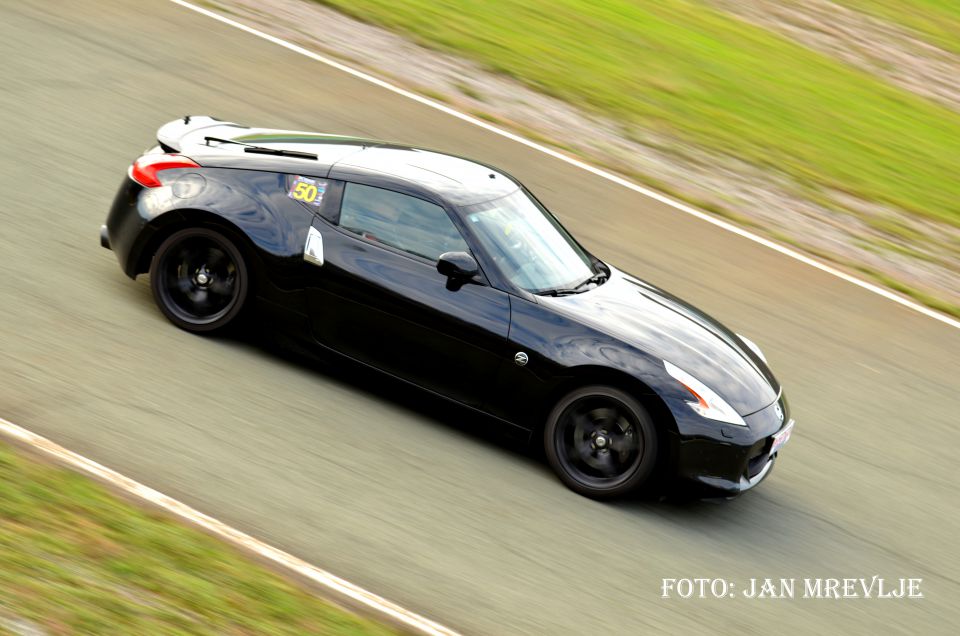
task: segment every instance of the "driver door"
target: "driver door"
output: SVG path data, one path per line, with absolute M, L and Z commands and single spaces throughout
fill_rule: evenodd
M 313 222 L 323 241 L 323 264 L 312 267 L 308 307 L 313 334 L 321 344 L 350 357 L 474 407 L 481 408 L 506 355 L 511 306 L 507 294 L 481 280 L 454 287 L 436 269 L 437 258 L 442 252 L 470 250 L 444 208 L 402 193 L 354 183 L 346 183 L 337 225 L 319 217 Z

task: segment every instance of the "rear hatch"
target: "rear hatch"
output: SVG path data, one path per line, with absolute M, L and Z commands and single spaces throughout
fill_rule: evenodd
M 324 175 L 337 160 L 383 143 L 370 140 L 332 134 L 264 128 L 254 128 L 205 116 L 188 116 L 165 124 L 158 130 L 157 138 L 161 152 L 182 154 L 196 159 L 202 166 L 245 167 L 275 165 L 263 162 L 268 159 L 257 152 L 250 146 L 277 151 L 308 154 L 315 163 L 303 163 L 315 169 L 310 172 L 316 174 L 319 166 Z

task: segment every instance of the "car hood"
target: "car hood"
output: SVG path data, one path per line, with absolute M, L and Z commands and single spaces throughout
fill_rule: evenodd
M 539 297 L 538 301 L 576 320 L 681 368 L 714 390 L 741 415 L 748 415 L 768 406 L 778 398 L 780 386 L 766 364 L 732 332 L 710 316 L 667 292 L 611 267 L 611 277 L 601 286 L 579 294 L 556 297 Z

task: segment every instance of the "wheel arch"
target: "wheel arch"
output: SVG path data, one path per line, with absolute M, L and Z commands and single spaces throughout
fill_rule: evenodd
M 638 400 L 650 414 L 658 431 L 666 436 L 677 431 L 676 421 L 666 403 L 653 388 L 638 378 L 624 371 L 608 367 L 585 365 L 567 369 L 568 375 L 545 395 L 539 407 L 532 439 L 537 439 L 542 430 L 551 411 L 562 397 L 579 388 L 592 385 L 605 385 L 623 390 Z
M 233 242 L 241 252 L 248 266 L 252 270 L 251 282 L 255 282 L 262 271 L 254 244 L 242 229 L 228 218 L 206 210 L 186 208 L 171 210 L 152 220 L 147 226 L 151 231 L 142 233 L 145 238 L 131 262 L 133 276 L 149 271 L 151 261 L 157 249 L 169 236 L 183 229 L 195 227 L 203 227 L 217 230 Z

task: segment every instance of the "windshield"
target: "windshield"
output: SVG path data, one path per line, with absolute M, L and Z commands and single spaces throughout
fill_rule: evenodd
M 463 207 L 464 217 L 485 250 L 514 285 L 530 292 L 537 293 L 571 288 L 581 284 L 594 274 L 590 259 L 584 252 L 547 212 L 521 189 L 509 195 L 490 201 Z

